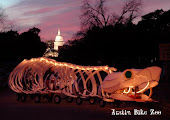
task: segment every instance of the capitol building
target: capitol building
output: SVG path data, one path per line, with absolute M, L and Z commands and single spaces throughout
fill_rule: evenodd
M 58 31 L 58 34 L 55 39 L 54 46 L 54 48 L 57 52 L 59 47 L 64 45 L 64 41 L 63 38 L 60 33 L 60 28 Z
M 43 56 L 46 57 L 58 57 L 58 52 L 60 47 L 64 45 L 64 40 L 62 36 L 61 35 L 60 29 L 58 29 L 58 34 L 55 38 L 55 42 L 54 40 L 50 40 L 46 42 L 47 46 L 47 48 Z

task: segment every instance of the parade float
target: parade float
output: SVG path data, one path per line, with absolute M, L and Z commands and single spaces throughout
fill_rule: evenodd
M 83 66 L 62 62 L 58 62 L 52 59 L 42 57 L 40 58 L 33 58 L 29 60 L 23 60 L 19 65 L 14 68 L 9 77 L 9 86 L 13 91 L 17 93 L 17 100 L 26 101 L 29 96 L 33 99 L 38 103 L 45 97 L 49 102 L 53 100 L 58 104 L 61 102 L 62 98 L 66 98 L 67 102 L 72 102 L 74 98 L 78 105 L 82 104 L 83 100 L 89 100 L 90 103 L 93 104 L 97 101 L 99 101 L 99 106 L 104 107 L 107 102 L 113 102 L 116 108 L 118 107 L 121 101 L 150 102 L 155 102 L 151 99 L 152 93 L 152 88 L 158 85 L 160 77 L 161 72 L 161 68 L 156 66 L 150 67 L 143 69 L 127 69 L 122 72 L 117 72 L 117 69 L 113 67 L 103 66 Z M 145 93 L 148 89 L 150 93 L 147 96 Z

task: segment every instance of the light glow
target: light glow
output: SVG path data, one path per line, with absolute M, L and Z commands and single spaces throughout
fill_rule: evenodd
M 129 86 L 129 88 L 127 92 L 125 90 L 122 92 L 127 94 L 130 93 L 130 92 L 134 86 Z
M 148 89 L 149 84 L 149 81 L 146 86 L 141 90 L 135 93 L 140 93 L 143 92 L 147 87 Z
M 51 92 L 56 93 L 62 93 L 68 96 L 75 97 L 77 97 L 77 95 L 72 95 L 73 91 L 75 91 L 79 93 L 80 94 L 85 97 L 93 95 L 93 96 L 97 96 L 97 84 L 96 84 L 94 75 L 96 74 L 100 74 L 100 71 L 103 71 L 109 74 L 109 71 L 116 70 L 114 67 L 110 68 L 110 70 L 108 66 L 84 66 L 76 65 L 64 62 L 58 62 L 54 60 L 48 58 L 44 58 L 43 57 L 39 58 L 33 58 L 29 60 L 23 60 L 11 73 L 9 79 L 9 85 L 12 90 L 18 93 L 33 94 L 38 93 L 36 92 L 42 93 L 46 93 Z M 50 78 L 49 82 L 47 84 L 47 78 L 44 79 L 44 76 L 45 72 L 51 67 L 53 67 L 54 71 L 58 73 L 58 75 L 55 79 L 54 77 Z M 80 85 L 79 84 L 80 80 L 83 81 L 83 85 L 84 89 L 83 92 L 80 93 L 79 87 Z M 89 91 L 86 89 L 90 86 L 86 86 L 89 84 L 85 84 L 89 81 L 91 81 L 92 85 L 92 91 Z M 25 81 L 29 81 L 28 80 L 32 82 L 33 86 L 29 86 L 29 82 L 25 82 Z M 30 76 L 27 73 L 31 74 L 32 78 L 28 79 L 26 78 Z M 83 75 L 85 72 L 88 77 L 86 79 Z M 23 83 L 24 82 L 27 86 L 25 89 Z M 23 75 L 26 76 L 23 80 Z M 64 87 L 63 86 L 67 86 L 67 89 Z M 103 80 L 101 80 L 100 85 L 101 83 Z M 38 78 L 36 77 L 34 76 L 38 76 Z M 55 89 L 52 88 L 56 87 L 55 88 Z
M 153 81 L 151 76 L 153 72 L 156 77 L 155 70 L 157 70 L 158 77 L 162 69 L 158 67 L 149 67 L 138 72 L 138 74 L 134 72 L 133 79 L 128 79 L 124 80 L 124 72 L 112 73 L 118 69 L 113 67 L 103 66 L 82 66 L 68 63 L 64 62 L 58 62 L 52 59 L 41 57 L 43 58 L 33 58 L 29 60 L 23 60 L 11 73 L 9 77 L 9 87 L 14 91 L 18 93 L 33 94 L 40 93 L 44 94 L 53 93 L 61 93 L 67 96 L 74 97 L 79 97 L 76 93 L 80 94 L 82 98 L 91 97 L 98 97 L 104 100 L 109 98 L 111 101 L 118 100 L 132 100 L 132 98 L 129 98 L 129 94 L 142 93 L 138 96 L 144 95 L 143 92 L 149 88 L 151 89 L 151 85 L 150 81 Z M 43 77 L 50 67 L 53 67 L 54 73 L 56 73 L 57 77 L 53 74 L 49 79 Z M 143 82 L 147 85 L 140 90 L 136 92 L 131 91 L 137 86 L 141 85 Z M 102 78 L 101 72 L 104 72 L 108 75 L 104 78 Z M 24 88 L 24 81 L 26 85 L 26 88 Z M 134 84 L 132 80 L 135 80 L 135 87 Z M 86 83 L 91 82 L 90 86 Z M 120 84 L 126 81 L 126 84 Z M 99 83 L 95 82 L 99 79 Z M 148 98 L 150 98 L 152 94 L 150 94 Z M 31 86 L 27 83 L 32 83 Z M 133 99 L 134 102 L 137 99 Z M 141 78 L 146 78 L 142 80 Z M 147 101 L 146 99 L 143 101 Z
M 125 89 L 123 92 L 123 93 L 127 94 L 130 93 L 130 90 L 131 92 L 132 88 L 134 88 L 134 86 L 129 86 L 127 93 Z M 144 90 L 148 88 L 149 84 L 149 81 L 146 86 L 141 90 L 137 92 L 136 93 L 140 93 L 144 91 Z M 136 92 L 132 92 L 134 95 L 135 93 Z

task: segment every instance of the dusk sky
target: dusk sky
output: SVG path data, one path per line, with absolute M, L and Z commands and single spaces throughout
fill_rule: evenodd
M 61 33 L 61 34 L 64 38 L 64 41 L 70 40 L 75 33 L 80 29 L 80 19 L 79 17 L 81 14 L 80 6 L 82 5 L 82 0 L 0 0 L 0 4 L 3 6 L 8 17 L 12 22 L 14 27 L 13 29 L 15 30 L 19 30 L 19 32 L 27 31 L 30 28 L 34 27 L 38 27 L 41 31 L 40 35 L 42 40 L 44 41 L 49 40 L 54 40 L 56 35 L 57 35 L 57 31 L 60 27 Z M 143 0 L 143 6 L 141 15 L 148 14 L 146 13 L 152 12 L 157 9 L 169 10 L 170 8 L 170 0 Z M 115 12 L 116 14 L 120 13 L 122 7 L 125 0 L 107 0 L 107 4 L 111 13 Z

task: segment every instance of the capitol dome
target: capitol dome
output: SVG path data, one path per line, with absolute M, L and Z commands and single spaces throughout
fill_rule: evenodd
M 65 45 L 64 44 L 64 40 L 60 33 L 60 28 L 58 31 L 58 34 L 55 39 L 54 45 L 54 49 L 58 51 L 58 47 Z

